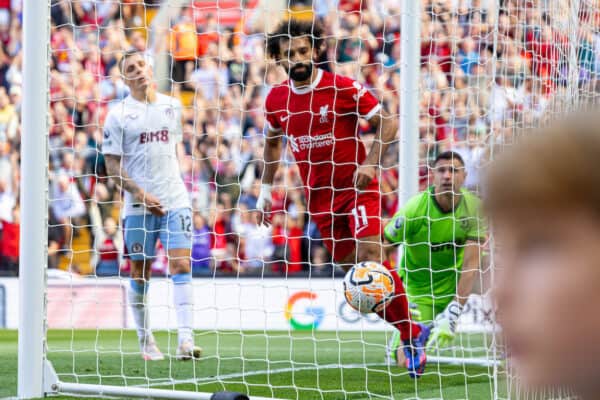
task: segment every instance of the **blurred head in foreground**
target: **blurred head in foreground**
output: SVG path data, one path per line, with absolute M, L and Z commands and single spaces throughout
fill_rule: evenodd
M 600 112 L 573 115 L 536 132 L 526 132 L 516 145 L 502 154 L 489 170 L 485 205 L 494 225 L 498 276 L 496 292 L 500 320 L 505 336 L 508 353 L 517 375 L 527 389 L 538 389 L 555 386 L 568 387 L 584 399 L 595 398 L 600 392 L 600 315 L 598 311 L 600 304 Z

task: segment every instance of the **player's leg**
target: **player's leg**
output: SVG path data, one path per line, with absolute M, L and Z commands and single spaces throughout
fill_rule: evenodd
M 128 292 L 129 303 L 132 309 L 135 325 L 140 339 L 151 334 L 151 330 L 148 324 L 148 320 L 146 312 L 146 296 L 149 284 L 148 279 L 151 264 L 150 260 L 138 259 L 131 259 L 130 262 L 131 267 L 130 272 L 130 286 Z
M 311 213 L 311 218 L 316 224 L 326 247 L 332 255 L 335 262 L 347 272 L 355 263 L 363 261 L 370 261 L 381 262 L 382 258 L 380 204 L 380 199 L 376 186 L 369 191 L 358 196 L 356 201 L 347 212 L 328 213 Z M 395 285 L 395 296 L 388 306 L 378 314 L 382 318 L 394 326 L 400 331 L 403 340 L 409 341 L 420 336 L 421 327 L 410 320 L 408 305 L 402 282 L 396 271 L 384 263 L 392 275 Z
M 191 225 L 192 221 L 190 209 L 184 209 L 170 210 L 166 216 L 162 217 L 161 234 L 161 241 L 164 245 L 168 255 L 170 276 L 173 282 L 173 300 L 176 312 L 178 328 L 178 342 L 177 359 L 186 360 L 193 358 L 200 358 L 202 349 L 194 345 L 193 332 L 193 293 L 191 267 L 190 259 L 191 255 Z
M 386 261 L 382 262 L 384 255 L 381 237 L 382 230 L 380 206 L 381 202 L 378 187 L 372 187 L 369 191 L 362 193 L 357 196 L 355 207 L 351 211 L 351 217 L 348 224 L 353 236 L 356 240 L 355 255 L 356 253 L 356 262 L 373 261 L 383 264 L 389 271 L 394 281 L 395 292 L 393 299 L 378 315 L 396 328 L 399 332 L 406 360 L 403 364 L 409 369 L 409 373 L 414 377 L 420 376 L 424 370 L 426 363 L 426 357 L 424 349 L 428 338 L 429 329 L 425 326 L 411 320 L 408 301 L 401 278 L 396 270 Z M 349 257 L 353 256 L 352 252 Z
M 349 270 L 354 264 L 364 261 L 371 261 L 382 263 L 383 251 L 381 243 L 381 226 L 379 193 L 368 192 L 358 196 L 348 213 L 335 217 L 332 225 L 334 242 L 334 260 L 340 264 L 345 271 Z M 408 340 L 419 335 L 421 328 L 410 320 L 408 304 L 402 282 L 397 272 L 386 263 L 383 264 L 390 272 L 394 280 L 395 292 L 394 298 L 384 310 L 380 311 L 378 315 L 399 330 L 403 340 Z
M 410 319 L 409 306 L 402 281 L 397 272 L 387 261 L 382 262 L 384 255 L 381 237 L 382 227 L 380 213 L 380 196 L 375 187 L 371 190 L 357 196 L 354 206 L 350 211 L 349 216 L 344 225 L 348 227 L 348 233 L 354 240 L 354 249 L 344 256 L 342 263 L 346 265 L 352 265 L 357 262 L 370 261 L 381 263 L 388 269 L 394 281 L 395 291 L 394 299 L 378 315 L 399 330 L 403 341 L 408 341 L 419 336 L 421 327 Z
M 386 350 L 386 360 L 389 363 L 393 363 L 399 366 L 405 365 L 407 359 L 405 355 L 403 343 L 400 333 L 397 329 L 393 333 L 388 343 Z M 411 302 L 409 301 L 409 305 L 411 320 L 417 322 L 426 327 L 430 328 L 435 314 L 433 306 L 422 303 Z
M 417 378 L 423 374 L 427 361 L 425 350 L 426 344 L 429 334 L 429 328 L 412 320 L 410 316 L 408 301 L 402 281 L 397 272 L 388 262 L 382 263 L 389 271 L 394 281 L 395 292 L 392 301 L 381 311 L 376 314 L 397 329 L 398 335 L 393 337 L 386 354 L 388 359 L 392 356 L 398 366 L 404 366 L 408 369 L 410 377 Z M 349 254 L 343 261 L 345 265 L 353 262 L 372 261 L 380 262 L 381 256 L 381 242 L 380 235 L 373 235 L 356 239 L 356 249 Z
M 130 286 L 128 290 L 128 300 L 135 324 L 143 358 L 147 360 L 161 360 L 165 358 L 156 345 L 150 326 L 146 297 L 149 285 L 151 260 L 154 255 L 154 248 L 157 238 L 157 232 L 154 225 L 156 224 L 155 217 L 150 215 L 127 216 L 124 223 L 124 233 L 125 243 L 131 263 L 130 280 Z

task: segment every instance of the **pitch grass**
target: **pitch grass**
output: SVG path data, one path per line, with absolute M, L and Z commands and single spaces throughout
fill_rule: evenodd
M 53 330 L 48 333 L 48 355 L 62 381 L 112 385 L 148 386 L 156 388 L 211 392 L 223 390 L 238 391 L 252 395 L 290 399 L 478 399 L 494 399 L 493 370 L 482 367 L 429 364 L 425 376 L 418 380 L 409 379 L 405 369 L 386 366 L 383 362 L 386 333 L 336 332 L 247 332 L 228 331 L 196 333 L 196 342 L 204 348 L 203 359 L 193 362 L 179 362 L 170 357 L 160 362 L 146 362 L 141 359 L 134 331 Z M 0 398 L 16 395 L 17 355 L 17 335 L 15 331 L 0 330 Z M 163 353 L 174 355 L 176 347 L 176 334 L 167 332 L 160 332 L 155 335 Z M 506 392 L 505 383 L 501 382 L 498 389 L 502 398 Z M 481 345 L 481 338 L 471 339 L 471 346 Z

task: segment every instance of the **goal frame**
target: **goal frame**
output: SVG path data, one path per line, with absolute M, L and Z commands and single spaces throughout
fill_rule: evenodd
M 18 398 L 43 397 L 48 379 L 45 373 L 45 358 L 44 354 L 45 326 L 44 322 L 47 255 L 47 207 L 48 179 L 47 171 L 48 147 L 47 137 L 48 127 L 47 107 L 49 92 L 49 79 L 47 71 L 49 60 L 49 41 L 44 40 L 45 46 L 40 46 L 40 38 L 48 38 L 50 27 L 50 2 L 46 1 L 45 6 L 41 6 L 38 0 L 23 0 L 23 77 L 22 123 L 21 162 L 21 178 L 22 182 L 20 195 L 22 212 L 20 237 L 19 294 L 18 384 Z

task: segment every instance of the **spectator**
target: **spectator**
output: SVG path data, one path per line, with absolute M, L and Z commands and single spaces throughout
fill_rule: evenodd
M 208 14 L 206 20 L 203 24 L 195 26 L 198 32 L 197 39 L 197 53 L 198 57 L 204 57 L 208 53 L 210 45 L 219 41 L 219 37 L 218 22 L 213 14 Z M 198 23 L 200 23 L 200 19 L 198 19 Z
M 64 230 L 64 237 L 68 240 L 72 239 L 73 229 L 73 219 L 86 215 L 86 208 L 80 193 L 76 185 L 70 181 L 69 177 L 64 174 L 60 174 L 55 180 L 53 193 L 50 204 L 58 224 L 62 225 Z
M 272 242 L 273 248 L 272 259 L 270 264 L 272 272 L 278 273 L 285 271 L 286 263 L 289 258 L 289 255 L 287 243 L 287 235 L 285 229 L 285 214 L 280 212 L 273 215 L 272 220 Z
M 464 185 L 467 189 L 476 193 L 479 191 L 480 180 L 480 175 L 487 157 L 488 157 L 485 139 L 487 138 L 485 126 L 478 128 L 474 126 L 469 133 L 468 139 L 454 149 L 463 157 L 467 174 Z
M 231 219 L 232 209 L 224 206 L 222 202 L 217 202 L 216 205 L 210 208 L 209 226 L 212 227 L 211 250 L 211 255 L 215 262 L 215 269 L 220 272 L 225 273 L 229 273 L 241 271 L 240 266 L 240 260 L 244 256 L 237 250 L 241 248 L 237 244 L 233 239 L 233 232 Z
M 249 273 L 256 269 L 262 269 L 266 262 L 270 261 L 273 254 L 272 232 L 271 228 L 264 225 L 256 225 L 256 211 L 247 210 L 244 206 L 240 206 L 239 221 L 234 228 L 235 232 L 239 235 L 239 247 L 240 251 L 243 255 L 241 258 L 241 272 L 248 270 Z
M 244 191 L 241 195 L 239 199 L 239 204 L 244 206 L 248 209 L 256 209 L 256 203 L 260 190 L 260 180 L 254 179 L 253 183 L 249 189 Z
M 192 71 L 189 79 L 191 88 L 192 88 L 204 99 L 210 103 L 215 100 L 218 96 L 223 96 L 227 94 L 228 71 L 226 67 L 218 65 L 217 61 L 213 59 L 204 57 L 199 60 L 198 68 Z
M 53 208 L 49 208 L 48 213 L 48 269 L 54 269 L 58 268 L 62 249 L 66 241 L 65 230 L 64 228 L 56 218 L 52 209 Z
M 515 118 L 516 112 L 521 106 L 524 100 L 524 96 L 523 91 L 518 88 L 513 86 L 513 82 L 506 76 L 500 76 L 495 80 L 497 81 L 491 92 L 489 109 L 490 107 L 490 114 L 491 122 L 499 122 Z
M 471 37 L 466 37 L 463 41 L 460 50 L 459 54 L 460 64 L 461 68 L 465 74 L 471 74 L 473 69 L 479 62 L 479 53 L 476 49 L 476 44 L 475 40 Z
M 7 83 L 8 84 L 3 86 L 5 87 L 8 85 L 12 88 L 14 86 L 22 85 L 23 81 L 22 70 L 22 54 L 20 52 L 16 54 L 11 63 L 10 66 L 6 72 L 5 78 Z
M 14 207 L 15 209 L 17 199 L 11 185 L 4 178 L 0 178 L 0 220 L 12 222 L 13 213 Z
M 0 88 L 0 135 L 5 136 L 9 140 L 14 140 L 15 138 L 18 125 L 18 116 L 15 110 L 15 106 L 11 103 L 9 97 L 6 92 L 5 88 Z
M 10 98 L 10 102 L 13 106 L 18 118 L 16 118 L 14 122 L 15 126 L 15 131 L 18 127 L 18 119 L 20 119 L 21 112 L 22 92 L 21 86 L 16 84 L 11 86 L 9 93 Z M 12 138 L 8 135 L 10 139 L 14 139 L 14 135 Z
M 144 36 L 141 31 L 135 30 L 130 34 L 129 39 L 129 41 L 131 45 L 132 48 L 138 51 L 143 52 L 147 52 L 147 40 Z
M 193 68 L 194 61 L 197 55 L 197 50 L 198 46 L 196 28 L 192 18 L 192 7 L 186 7 L 183 12 L 179 21 L 172 27 L 169 40 L 170 50 L 173 59 L 172 74 L 173 81 L 180 84 L 186 80 L 186 72 L 190 64 Z
M 298 189 L 288 192 L 291 202 L 288 207 L 288 211 L 285 215 L 285 221 L 284 230 L 286 237 L 286 245 L 289 249 L 287 255 L 285 269 L 280 271 L 285 275 L 298 273 L 302 271 L 303 265 L 303 244 L 306 207 L 303 202 L 301 190 Z
M 92 262 L 96 276 L 118 276 L 122 259 L 122 251 L 124 244 L 122 233 L 112 217 L 107 217 L 102 221 L 100 210 L 96 203 L 91 203 L 89 212 L 94 232 L 94 254 L 95 258 Z
M 109 107 L 113 104 L 123 99 L 129 94 L 129 90 L 121 78 L 121 75 L 119 71 L 118 66 L 113 66 L 110 70 L 109 77 L 105 78 L 100 82 L 99 89 L 100 95 L 102 100 L 109 102 Z
M 0 275 L 16 276 L 18 274 L 19 256 L 20 223 L 19 206 L 15 206 L 12 211 L 12 215 L 9 221 L 0 218 L 0 223 L 2 226 L 0 244 Z
M 192 251 L 191 255 L 192 259 L 192 273 L 195 275 L 206 275 L 210 273 L 211 261 L 211 248 L 210 250 L 211 235 L 210 230 L 204 217 L 200 212 L 195 212 L 193 219 L 192 246 Z

